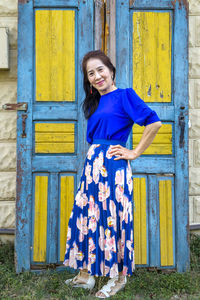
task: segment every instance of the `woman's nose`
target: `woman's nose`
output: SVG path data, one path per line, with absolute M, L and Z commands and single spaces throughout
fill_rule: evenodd
M 101 78 L 100 74 L 97 72 L 95 74 L 95 79 L 97 79 Z

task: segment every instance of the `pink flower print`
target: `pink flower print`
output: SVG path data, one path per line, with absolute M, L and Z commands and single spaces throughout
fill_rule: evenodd
M 132 172 L 129 160 L 128 162 L 128 166 L 126 170 L 127 179 L 128 191 L 129 189 L 129 194 L 131 194 L 133 190 L 133 185 Z
M 96 231 L 97 224 L 96 220 L 94 216 L 93 216 L 89 218 L 89 222 L 88 229 L 91 229 L 93 233 Z
M 124 170 L 123 169 L 121 170 L 117 170 L 115 174 L 115 184 L 118 184 L 124 187 Z
M 116 252 L 116 250 L 115 237 L 113 236 L 112 238 L 106 239 L 106 245 L 111 251 Z
M 129 259 L 132 260 L 133 252 L 134 248 L 133 250 L 132 244 L 133 245 L 132 241 L 128 240 L 126 241 L 126 245 L 129 250 Z
M 71 219 L 73 215 L 73 211 L 72 209 L 70 216 L 69 220 L 70 219 Z
M 107 266 L 106 266 L 104 261 L 101 261 L 100 265 L 100 269 L 103 276 L 106 276 L 109 272 L 110 268 Z
M 131 265 L 132 271 L 134 271 L 135 267 L 135 252 L 133 250 L 133 259 Z
M 112 259 L 112 255 L 110 250 L 107 248 L 106 247 L 104 253 L 105 251 L 105 259 L 109 261 L 110 260 Z
M 102 166 L 101 170 L 100 171 L 100 172 L 103 177 L 107 177 L 108 175 L 107 171 L 105 167 L 106 166 Z
M 89 239 L 89 252 L 91 252 L 96 248 L 93 240 L 91 236 Z
M 93 179 L 96 184 L 99 182 L 99 171 L 98 158 L 95 158 L 93 162 Z
M 92 253 L 90 253 L 88 257 L 90 265 L 91 264 L 93 264 L 96 260 L 96 254 Z
M 92 166 L 87 162 L 87 164 L 85 168 L 86 183 L 86 190 L 88 190 L 88 184 L 92 183 L 92 179 L 91 174 L 90 176 Z
M 111 235 L 111 231 L 107 228 L 105 231 L 106 240 L 107 239 L 109 239 Z
M 102 251 L 104 250 L 104 245 L 105 241 L 104 236 L 104 230 L 103 226 L 100 226 L 99 229 L 99 246 Z
M 80 261 L 82 261 L 84 257 L 84 255 L 82 251 L 79 251 L 76 255 L 76 259 Z
M 94 216 L 97 222 L 99 219 L 100 214 L 98 204 L 95 204 L 95 201 L 94 196 L 90 195 L 89 201 L 88 216 L 91 217 L 89 216 Z
M 129 257 L 131 261 L 134 257 L 134 251 L 133 236 L 133 230 L 131 230 L 130 236 L 130 240 L 128 240 L 126 241 L 126 245 L 130 252 L 129 253 Z
M 99 153 L 98 162 L 99 169 L 100 171 L 103 165 L 104 160 L 103 156 L 103 152 L 102 151 Z
M 94 198 L 91 194 L 89 201 L 88 215 L 89 219 L 89 224 L 88 228 L 92 230 L 93 234 L 96 230 L 97 224 L 97 222 L 99 219 L 100 214 L 98 205 L 94 203 Z
M 128 267 L 126 266 L 123 267 L 123 272 L 122 272 L 124 276 L 127 276 Z
M 106 152 L 106 158 L 111 159 L 112 157 L 113 156 L 109 153 L 110 147 L 110 145 L 108 149 Z
M 79 189 L 78 194 L 77 192 L 75 199 L 77 207 L 78 205 L 82 210 L 83 208 L 83 207 L 87 205 L 88 201 L 87 195 L 80 190 Z
M 91 160 L 92 156 L 95 152 L 94 153 L 95 148 L 99 147 L 101 145 L 99 144 L 92 144 L 88 150 L 87 154 L 87 158 L 90 160 Z
M 89 240 L 89 244 L 88 259 L 88 268 L 91 272 L 91 264 L 95 262 L 96 260 L 96 254 L 92 253 L 92 251 L 96 248 L 94 242 L 92 238 L 90 236 Z
M 84 239 L 84 235 L 80 230 L 79 232 L 79 242 L 82 242 Z
M 107 209 L 107 205 L 106 200 L 110 195 L 110 187 L 108 186 L 108 182 L 105 182 L 105 184 L 101 182 L 99 182 L 99 191 L 98 195 L 99 201 L 103 202 L 102 205 L 103 205 L 103 209 L 105 210 Z
M 131 222 L 133 218 L 132 207 L 132 202 L 130 202 L 127 196 L 123 195 L 123 199 L 122 203 L 123 207 L 122 216 L 122 221 L 125 220 L 126 225 L 128 222 L 128 216 L 130 216 L 130 220 Z
M 109 206 L 110 214 L 111 212 L 111 217 L 107 218 L 109 219 L 108 221 L 108 225 L 109 227 L 113 226 L 113 227 L 116 232 L 116 218 L 117 220 L 116 213 L 116 206 L 113 200 L 110 200 Z
M 106 229 L 105 234 L 106 234 L 105 247 L 105 258 L 106 260 L 110 260 L 112 257 L 112 252 L 116 252 L 116 246 L 115 239 L 114 235 L 111 239 L 110 234 L 110 230 Z
M 117 276 L 119 274 L 118 269 L 118 264 L 114 263 L 110 270 L 110 277 L 113 278 Z
M 88 234 L 87 221 L 87 217 L 85 216 L 84 218 L 83 216 L 81 213 L 80 218 L 77 218 L 77 222 L 76 223 L 77 227 L 81 232 L 81 233 L 85 235 Z
M 67 243 L 71 238 L 71 229 L 68 225 L 67 238 Z
M 69 266 L 76 269 L 77 267 L 77 263 L 76 256 L 78 252 L 78 248 L 75 242 L 73 243 L 73 247 L 70 251 L 69 256 Z
M 120 186 L 122 185 L 117 185 L 115 189 L 115 196 L 118 203 L 119 203 L 123 201 L 124 187 Z

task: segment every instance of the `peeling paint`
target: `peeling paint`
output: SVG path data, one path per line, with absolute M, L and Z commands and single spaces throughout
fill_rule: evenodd
M 172 4 L 175 9 L 176 1 L 178 1 L 179 5 L 179 9 L 181 9 L 183 5 L 185 8 L 187 13 L 186 16 L 188 19 L 189 9 L 189 4 L 187 0 L 175 0 L 170 2 L 172 3 Z

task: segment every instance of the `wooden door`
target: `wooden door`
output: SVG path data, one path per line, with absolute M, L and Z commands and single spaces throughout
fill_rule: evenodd
M 116 52 L 117 86 L 122 88 L 132 87 L 136 92 L 150 107 L 156 111 L 163 124 L 151 146 L 144 152 L 142 156 L 131 163 L 134 179 L 134 201 L 135 205 L 134 216 L 134 236 L 136 265 L 141 266 L 160 268 L 175 268 L 179 271 L 185 271 L 189 266 L 188 219 L 188 51 L 188 6 L 185 1 L 176 1 L 156 0 L 152 1 L 144 0 L 126 1 L 116 1 Z M 128 141 L 128 147 L 133 149 L 140 140 L 144 128 L 134 124 L 132 133 Z
M 28 106 L 26 112 L 18 111 L 17 130 L 17 194 L 16 217 L 16 271 L 20 272 L 24 270 L 45 268 L 48 266 L 61 267 L 64 258 L 67 226 L 87 149 L 86 140 L 86 123 L 81 108 L 84 95 L 82 84 L 81 61 L 84 54 L 93 48 L 93 1 L 63 0 L 30 0 L 28 1 L 19 1 L 18 46 L 18 103 L 26 102 Z

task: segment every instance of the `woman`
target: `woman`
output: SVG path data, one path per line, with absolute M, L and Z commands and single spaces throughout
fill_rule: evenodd
M 82 68 L 84 76 L 84 88 L 86 96 L 83 105 L 84 114 L 87 120 L 87 141 L 91 145 L 87 153 L 72 211 L 69 219 L 65 258 L 63 264 L 80 270 L 79 274 L 72 279 L 66 280 L 66 284 L 72 283 L 74 287 L 93 288 L 95 283 L 94 276 L 106 276 L 111 278 L 103 288 L 96 293 L 96 297 L 107 298 L 124 288 L 127 281 L 126 276 L 132 276 L 135 267 L 134 260 L 133 229 L 133 179 L 129 160 L 133 160 L 140 156 L 152 142 L 158 130 L 161 126 L 161 122 L 155 111 L 151 110 L 132 88 L 121 89 L 116 87 L 114 82 L 115 76 L 115 68 L 108 57 L 100 50 L 88 52 L 84 57 L 82 63 Z M 134 123 L 146 126 L 139 144 L 134 150 L 130 150 L 125 147 L 128 137 Z

